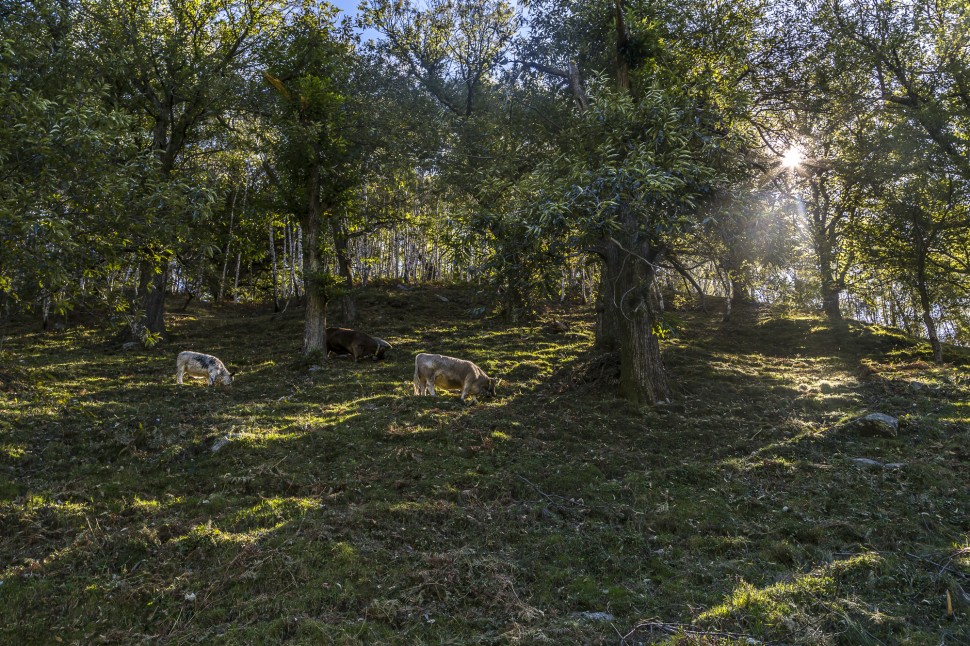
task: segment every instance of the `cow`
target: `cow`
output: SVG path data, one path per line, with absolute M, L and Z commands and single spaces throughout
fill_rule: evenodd
M 345 328 L 331 328 L 326 329 L 328 354 L 332 353 L 336 355 L 352 355 L 356 363 L 360 358 L 370 356 L 375 361 L 383 359 L 387 350 L 393 348 L 390 344 L 382 339 L 370 336 L 362 332 Z
M 222 361 L 211 355 L 190 351 L 182 351 L 177 357 L 177 367 L 176 378 L 179 385 L 183 384 L 183 375 L 187 374 L 190 376 L 207 377 L 210 386 L 214 386 L 218 382 L 228 386 L 232 383 L 234 373 L 230 373 Z
M 461 390 L 461 400 L 465 401 L 467 397 L 471 396 L 476 398 L 480 395 L 491 397 L 495 395 L 495 389 L 499 381 L 491 378 L 475 364 L 466 360 L 435 354 L 420 353 L 415 357 L 414 394 L 436 396 L 436 386 L 446 390 Z

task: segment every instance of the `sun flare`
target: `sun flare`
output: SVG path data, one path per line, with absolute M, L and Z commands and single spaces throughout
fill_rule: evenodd
M 801 164 L 803 160 L 801 150 L 796 147 L 791 148 L 785 152 L 782 158 L 782 165 L 787 168 L 794 168 Z

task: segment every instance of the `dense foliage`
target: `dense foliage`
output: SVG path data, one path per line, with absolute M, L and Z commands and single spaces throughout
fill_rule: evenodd
M 643 315 L 629 332 L 633 340 L 661 331 L 664 299 L 712 295 L 822 308 L 834 322 L 849 317 L 895 325 L 930 338 L 939 362 L 944 342 L 970 342 L 970 169 L 967 165 L 970 125 L 970 14 L 965 3 L 815 0 L 700 2 L 543 0 L 516 8 L 501 0 L 364 3 L 356 19 L 323 2 L 279 0 L 124 2 L 38 0 L 0 3 L 0 295 L 5 317 L 97 314 L 148 344 L 163 338 L 167 294 L 207 300 L 272 301 L 279 310 L 295 298 L 308 302 L 305 351 L 320 349 L 328 311 L 344 323 L 355 319 L 354 291 L 371 280 L 470 281 L 491 287 L 491 308 L 515 319 L 530 316 L 542 301 L 574 294 L 600 301 L 597 347 L 645 356 L 624 368 L 641 387 L 625 391 L 631 399 L 662 400 L 667 390 L 653 346 L 633 349 L 618 323 Z M 370 28 L 362 43 L 354 23 Z

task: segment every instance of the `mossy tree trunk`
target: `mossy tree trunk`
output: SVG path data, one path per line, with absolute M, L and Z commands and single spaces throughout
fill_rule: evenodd
M 597 348 L 612 342 L 611 336 L 615 334 L 615 346 L 620 356 L 620 391 L 622 396 L 635 405 L 653 404 L 670 398 L 670 388 L 660 351 L 659 340 L 653 332 L 653 313 L 650 308 L 649 293 L 655 277 L 654 263 L 659 260 L 662 250 L 652 247 L 647 240 L 638 240 L 636 233 L 627 233 L 625 245 L 614 237 L 600 245 L 599 250 L 603 263 L 602 281 L 600 297 L 603 307 L 596 333 L 608 335 L 597 339 Z M 624 232 L 637 232 L 635 217 L 628 212 L 623 218 Z
M 303 252 L 304 256 L 304 288 L 306 299 L 303 352 L 305 356 L 317 352 L 326 353 L 327 304 L 328 304 L 327 289 L 323 274 L 323 263 L 321 250 L 322 208 L 320 197 L 320 169 L 318 164 L 311 170 L 308 184 L 309 206 L 301 224 L 304 234 Z
M 631 207 L 621 205 L 617 220 L 618 228 L 613 236 L 600 242 L 594 249 L 603 261 L 599 297 L 595 347 L 602 349 L 616 348 L 620 357 L 620 394 L 634 405 L 646 405 L 669 399 L 670 389 L 660 352 L 659 341 L 653 331 L 653 314 L 650 307 L 649 293 L 655 277 L 655 264 L 662 254 L 662 249 L 651 242 L 643 232 L 651 229 Z M 614 0 L 616 37 L 617 87 L 622 92 L 631 93 L 629 54 L 630 45 L 624 21 L 623 0 Z M 582 106 L 582 91 L 577 96 Z

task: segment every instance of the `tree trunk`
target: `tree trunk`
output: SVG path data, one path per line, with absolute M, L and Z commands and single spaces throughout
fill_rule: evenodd
M 279 299 L 277 259 L 275 247 L 275 237 L 272 223 L 268 225 L 269 233 L 269 248 L 271 259 L 272 269 L 272 273 L 274 312 L 280 312 Z
M 51 307 L 51 298 L 48 292 L 45 291 L 44 295 L 42 298 L 42 329 L 46 332 L 49 328 L 49 315 Z
M 943 363 L 942 345 L 939 339 L 937 327 L 932 315 L 932 305 L 927 284 L 926 276 L 925 259 L 922 255 L 917 261 L 917 288 L 920 300 L 920 304 L 921 314 L 931 346 L 935 363 L 939 364 Z
M 654 262 L 659 254 L 651 251 L 646 244 L 637 245 L 637 255 L 612 240 L 603 245 L 604 268 L 600 293 L 601 303 L 605 300 L 601 330 L 609 335 L 610 326 L 615 332 L 615 337 L 620 356 L 620 391 L 622 396 L 637 406 L 669 400 L 670 391 L 660 352 L 659 341 L 653 332 L 653 322 L 647 295 L 656 273 L 646 261 Z
M 340 310 L 343 323 L 349 325 L 355 323 L 358 317 L 355 298 L 353 294 L 354 282 L 353 269 L 349 255 L 348 242 L 348 237 L 337 217 L 332 215 L 330 219 L 330 226 L 337 262 L 338 273 L 344 284 L 344 292 L 339 297 Z
M 303 239 L 301 244 L 304 255 L 303 260 L 303 275 L 306 300 L 303 352 L 306 355 L 319 352 L 326 356 L 326 346 L 327 308 L 328 298 L 323 278 L 323 262 L 320 249 L 320 243 L 322 219 L 322 208 L 319 196 L 320 168 L 316 167 L 312 169 L 309 185 L 309 208 L 302 224 Z
M 142 261 L 140 269 L 140 292 L 144 298 L 142 302 L 144 314 L 140 324 L 146 331 L 165 339 L 166 333 L 164 318 L 164 307 L 168 274 L 168 260 L 161 259 L 159 267 L 147 260 Z
M 820 176 L 812 185 L 813 212 L 811 224 L 813 243 L 818 259 L 823 311 L 832 323 L 843 321 L 840 304 L 841 288 L 835 274 L 835 253 L 837 242 L 837 230 L 829 217 L 831 202 L 826 186 L 824 177 Z
M 299 273 L 301 278 L 305 277 L 306 269 L 306 265 L 304 259 L 304 252 L 303 227 L 300 225 L 296 225 L 296 253 L 292 255 L 294 264 L 299 260 Z M 298 280 L 295 282 L 296 296 L 297 298 L 301 298 L 300 287 L 302 281 Z
M 707 311 L 706 304 L 706 296 L 703 288 L 683 265 L 679 261 L 676 257 L 668 254 L 668 261 L 671 265 L 681 276 L 687 285 L 693 287 L 697 294 L 701 309 L 705 312 Z
M 819 271 L 821 287 L 822 309 L 831 322 L 841 322 L 843 318 L 841 310 L 840 298 L 841 290 L 834 273 L 833 265 L 834 261 L 831 244 L 827 239 L 817 241 L 819 261 Z
M 228 236 L 224 252 L 224 259 L 221 276 L 221 280 L 219 284 L 218 293 L 216 300 L 217 304 L 221 304 L 224 297 L 225 284 L 228 270 L 229 254 L 231 247 L 233 233 L 234 215 L 235 200 L 236 196 L 236 192 L 234 189 L 231 193 L 232 196 L 230 206 L 230 218 Z
M 734 296 L 734 283 L 730 280 L 729 272 L 725 271 L 724 277 L 721 282 L 725 292 L 725 305 L 724 314 L 721 321 L 725 322 L 730 321 L 733 312 Z
M 288 254 L 289 279 L 287 294 L 287 299 L 296 295 L 296 269 L 297 255 L 295 251 L 295 233 L 289 219 L 287 219 L 286 226 L 286 235 Z
M 613 293 L 612 285 L 607 278 L 607 270 L 605 266 L 600 272 L 600 278 L 595 309 L 596 315 L 594 334 L 594 351 L 598 353 L 612 353 L 619 351 L 618 331 L 616 325 L 616 314 L 612 303 Z
M 747 304 L 752 302 L 751 291 L 747 279 L 740 268 L 730 272 L 731 296 L 736 304 Z
M 831 322 L 840 322 L 844 319 L 841 312 L 840 297 L 840 292 L 841 291 L 824 282 L 822 284 L 822 309 Z

